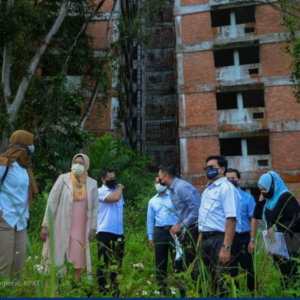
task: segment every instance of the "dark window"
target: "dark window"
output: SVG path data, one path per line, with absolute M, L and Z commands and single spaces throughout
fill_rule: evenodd
M 252 69 L 248 69 L 249 75 L 255 75 L 259 74 L 259 69 L 258 68 L 254 68 Z
M 217 27 L 228 26 L 231 24 L 230 17 L 230 9 L 226 9 L 222 10 L 217 10 L 211 11 L 211 19 L 212 27 Z
M 244 32 L 247 33 L 255 33 L 255 27 L 248 27 L 244 29 Z
M 236 9 L 235 12 L 236 20 L 236 24 L 240 24 L 253 23 L 255 22 L 255 6 L 248 6 L 244 7 L 241 7 Z
M 253 119 L 263 119 L 264 117 L 264 113 L 263 112 L 259 112 L 257 113 L 253 113 Z
M 215 65 L 216 68 L 221 67 L 231 66 L 234 65 L 234 50 L 232 49 L 224 49 L 222 50 L 218 50 L 214 51 L 214 55 Z
M 221 155 L 226 156 L 241 156 L 242 154 L 241 142 L 241 138 L 229 138 L 227 139 L 220 139 L 220 149 Z
M 269 166 L 269 160 L 257 160 L 258 166 L 262 167 L 267 166 L 265 167 Z
M 251 46 L 249 47 L 240 48 L 239 51 L 239 55 L 240 65 L 253 64 L 255 64 L 260 63 L 259 52 L 259 47 L 255 46 Z
M 216 93 L 217 105 L 217 110 L 233 109 L 237 109 L 238 108 L 237 103 L 237 93 L 235 92 L 226 92 L 222 93 Z
M 245 139 L 247 140 L 247 145 L 248 155 L 263 155 L 270 154 L 269 145 L 269 137 L 253 137 Z
M 264 96 L 264 90 L 262 89 L 258 89 L 260 90 L 252 90 L 244 91 L 242 92 L 243 98 L 243 107 L 246 108 L 261 107 L 265 107 Z

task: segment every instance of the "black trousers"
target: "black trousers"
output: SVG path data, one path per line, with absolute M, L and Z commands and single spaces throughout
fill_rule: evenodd
M 158 285 L 163 286 L 167 286 L 167 273 L 168 259 L 169 253 L 172 260 L 173 267 L 175 267 L 175 244 L 173 239 L 169 232 L 169 228 L 160 227 L 156 227 L 154 235 L 155 247 L 155 254 L 156 270 L 157 268 L 156 274 L 156 278 Z
M 104 266 L 99 266 L 97 269 L 97 274 L 99 289 L 100 292 L 106 292 L 105 286 L 107 285 L 107 278 L 108 276 L 107 271 L 109 271 L 109 265 L 112 264 L 116 265 L 115 260 L 117 263 L 120 269 L 122 265 L 122 261 L 124 254 L 124 248 L 125 244 L 124 239 L 124 235 L 119 235 L 107 232 L 97 232 L 98 250 L 98 260 L 100 261 L 103 255 L 104 259 Z M 113 289 L 118 290 L 118 285 L 116 281 L 117 272 L 110 272 L 110 276 L 111 282 Z M 113 259 L 115 262 L 111 263 Z
M 186 233 L 185 234 L 184 240 L 182 243 L 184 250 L 185 262 L 187 269 L 191 264 L 196 258 L 196 252 L 198 238 L 199 234 L 198 230 L 198 226 L 199 225 L 195 224 L 191 226 L 190 226 Z M 192 278 L 195 280 L 198 278 Z
M 224 273 L 228 273 L 228 265 L 221 264 L 219 261 L 219 253 L 221 249 L 224 239 L 224 233 L 218 232 L 216 234 L 206 238 L 203 236 L 201 247 L 201 255 L 203 262 L 207 268 L 208 271 L 211 276 L 212 286 L 212 290 L 214 295 L 210 295 L 215 297 L 216 295 L 218 284 L 219 283 L 220 294 L 219 295 L 220 298 L 228 296 L 221 276 L 220 275 Z
M 274 255 L 273 254 L 273 258 L 274 266 L 279 269 L 282 275 L 283 275 L 282 280 L 283 278 L 282 285 L 283 289 L 287 289 L 289 283 L 294 283 L 298 280 L 299 276 L 297 273 L 298 267 L 300 266 L 300 262 L 294 261 L 290 259 L 289 260 L 282 256 Z M 300 255 L 297 253 L 292 253 L 291 256 L 299 259 Z
M 242 269 L 246 270 L 247 274 L 247 286 L 250 292 L 253 292 L 255 287 L 254 273 L 253 264 L 253 259 L 251 254 L 248 250 L 248 246 L 251 238 L 249 231 L 244 233 L 236 233 L 234 239 L 232 247 L 232 251 L 231 253 L 232 259 L 230 263 L 230 276 L 234 277 L 238 276 L 239 264 L 241 265 Z M 236 285 L 239 289 L 239 283 L 236 279 Z

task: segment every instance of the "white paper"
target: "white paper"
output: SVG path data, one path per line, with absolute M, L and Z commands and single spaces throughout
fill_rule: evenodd
M 183 253 L 182 248 L 181 250 L 181 246 L 176 234 L 175 235 L 175 241 L 176 251 L 176 255 L 175 260 L 179 260 L 181 257 Z
M 265 229 L 262 233 L 266 249 L 268 253 L 279 255 L 286 257 L 288 260 L 289 258 L 289 254 L 284 237 L 283 233 L 279 232 L 274 232 L 274 240 L 273 240 L 269 238 L 266 230 Z

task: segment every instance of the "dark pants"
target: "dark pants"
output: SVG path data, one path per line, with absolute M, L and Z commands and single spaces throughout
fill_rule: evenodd
M 170 230 L 171 226 L 169 227 L 156 227 L 154 235 L 155 245 L 155 252 L 156 270 L 157 268 L 156 274 L 156 278 L 158 285 L 166 287 L 167 283 L 167 277 L 168 255 L 169 252 L 172 260 L 172 264 L 174 268 L 175 256 L 175 244 L 169 230 Z
M 283 279 L 282 283 L 283 289 L 287 289 L 289 283 L 295 283 L 297 279 L 298 281 L 299 276 L 297 273 L 298 267 L 300 266 L 300 262 L 294 261 L 290 259 L 289 260 L 282 256 L 274 255 L 273 255 L 273 259 L 275 267 L 279 268 L 280 271 L 283 276 L 282 279 Z M 297 253 L 292 253 L 291 256 L 299 259 L 299 254 Z
M 199 232 L 198 231 L 198 226 L 197 224 L 193 224 L 195 225 L 190 226 L 186 233 L 185 232 L 185 237 L 183 242 L 182 243 L 184 250 L 185 263 L 187 268 L 191 265 L 196 258 L 196 250 Z M 195 280 L 197 280 L 197 278 L 192 278 Z M 193 276 L 195 277 L 195 273 Z
M 219 259 L 219 253 L 223 244 L 224 238 L 224 233 L 220 232 L 211 232 L 209 233 L 202 233 L 203 239 L 202 237 L 201 250 L 201 255 L 203 262 L 207 268 L 210 275 L 211 275 L 212 284 L 212 288 L 214 295 L 212 296 L 216 296 L 217 288 L 219 283 L 220 294 L 219 297 L 227 297 L 227 291 L 225 290 L 224 283 L 220 275 L 224 273 L 228 273 L 228 265 L 220 264 Z
M 250 232 L 243 233 L 236 233 L 234 239 L 232 249 L 232 260 L 230 264 L 230 275 L 237 278 L 239 269 L 239 263 L 243 269 L 247 271 L 247 286 L 250 292 L 253 292 L 255 287 L 254 272 L 253 265 L 253 261 L 251 253 L 249 253 L 248 248 L 249 243 L 251 238 Z M 239 283 L 236 279 L 236 285 L 239 289 Z
M 100 262 L 102 255 L 104 258 L 104 266 L 99 266 L 97 269 L 97 275 L 99 287 L 99 292 L 106 292 L 105 286 L 107 285 L 107 276 L 108 276 L 107 272 L 110 272 L 110 276 L 111 280 L 112 288 L 118 292 L 118 285 L 116 279 L 117 273 L 109 271 L 109 264 L 117 264 L 120 269 L 122 265 L 122 261 L 124 253 L 124 245 L 125 247 L 124 239 L 124 235 L 119 235 L 107 232 L 100 232 L 97 234 L 98 248 L 98 259 Z M 111 263 L 113 259 L 115 262 Z

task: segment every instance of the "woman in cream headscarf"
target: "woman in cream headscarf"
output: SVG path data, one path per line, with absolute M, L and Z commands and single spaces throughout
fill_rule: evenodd
M 92 239 L 96 229 L 98 205 L 98 198 L 97 181 L 87 176 L 87 171 L 89 168 L 89 158 L 83 154 L 78 154 L 73 158 L 71 172 L 59 176 L 50 193 L 48 200 L 44 218 L 42 225 L 41 238 L 44 243 L 43 249 L 44 265 L 47 269 L 50 262 L 49 221 L 49 215 L 52 215 L 54 236 L 54 266 L 63 266 L 66 254 L 68 262 L 74 263 L 76 279 L 80 278 L 82 270 L 86 267 L 89 278 L 91 278 L 91 267 L 90 250 L 88 244 Z M 67 268 L 63 268 L 60 272 L 65 272 Z
M 34 136 L 29 132 L 22 130 L 18 130 L 11 135 L 9 147 L 7 151 L 0 155 L 0 188 L 0 275 L 7 277 L 16 275 L 19 280 L 21 279 L 22 271 L 26 255 L 26 233 L 27 221 L 29 217 L 28 209 L 31 205 L 33 199 L 38 192 L 37 184 L 31 168 L 32 164 L 30 157 L 34 150 Z

